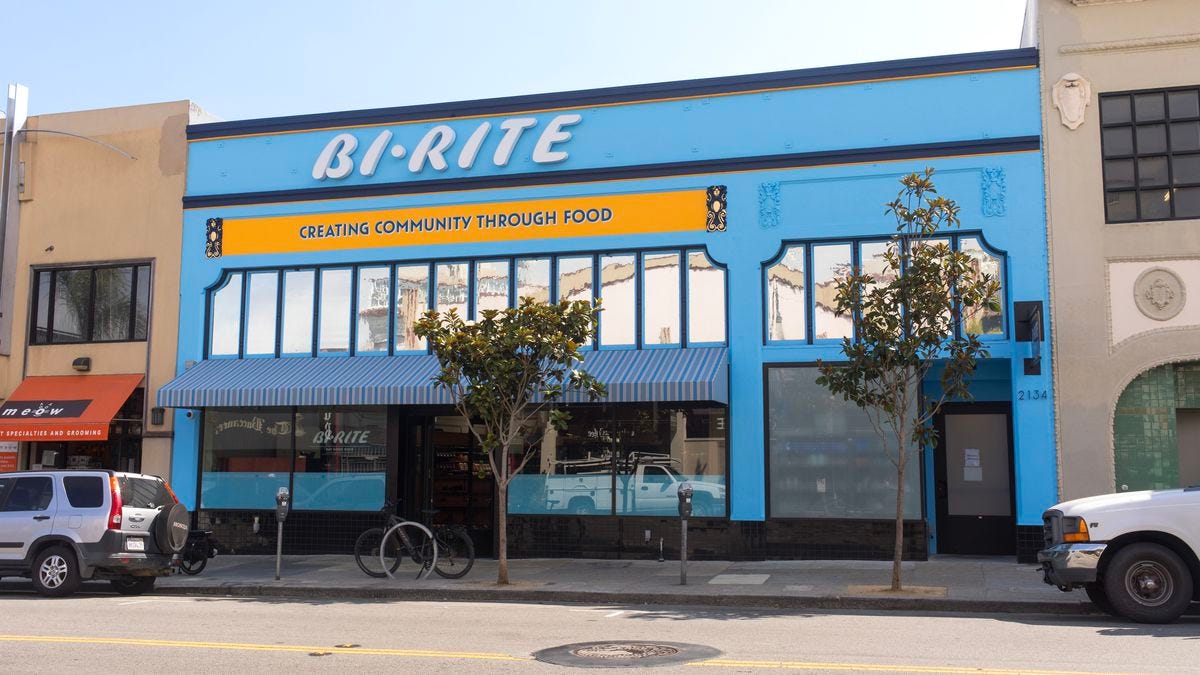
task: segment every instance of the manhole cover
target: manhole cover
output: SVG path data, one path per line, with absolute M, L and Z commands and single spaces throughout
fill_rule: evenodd
M 558 665 L 581 667 L 649 667 L 715 658 L 722 653 L 718 650 L 707 646 L 669 642 L 613 641 L 592 642 L 571 644 L 539 651 L 532 654 L 537 660 Z

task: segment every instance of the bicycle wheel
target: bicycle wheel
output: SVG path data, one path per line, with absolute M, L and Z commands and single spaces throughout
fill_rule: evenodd
M 412 573 L 406 561 L 411 561 L 415 567 L 415 579 L 425 579 L 431 574 L 436 563 L 438 552 L 437 543 L 429 529 L 418 523 L 410 521 L 404 521 L 393 526 L 383 535 L 380 547 L 381 554 L 395 552 L 397 563 L 386 572 L 391 579 L 402 563 L 406 569 L 405 574 Z
M 438 545 L 438 554 L 434 571 L 443 578 L 454 579 L 462 578 L 470 571 L 475 560 L 475 554 L 472 540 L 464 529 L 455 527 L 451 528 L 444 527 L 435 529 L 435 535 Z
M 362 571 L 369 576 L 376 578 L 383 578 L 388 576 L 381 561 L 381 546 L 384 532 L 383 528 L 370 528 L 359 535 L 355 543 L 354 552 L 356 562 Z M 390 546 L 384 557 L 386 560 L 391 572 L 395 571 L 401 562 L 396 546 Z
M 201 557 L 191 557 L 184 555 L 180 562 L 180 568 L 185 574 L 192 575 L 197 575 L 205 568 L 208 560 L 207 556 Z

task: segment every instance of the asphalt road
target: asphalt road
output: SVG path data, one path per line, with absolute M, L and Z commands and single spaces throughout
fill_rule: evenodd
M 1195 672 L 1200 671 L 1200 618 L 1190 618 L 1169 626 L 1145 626 L 1092 617 L 871 613 L 829 613 L 688 607 L 586 606 L 416 602 L 318 601 L 148 595 L 135 598 L 95 592 L 58 600 L 41 599 L 17 584 L 5 583 L 0 591 L 0 673 L 132 669 L 154 672 L 307 672 L 332 671 L 505 672 L 548 671 L 562 668 L 530 660 L 533 652 L 558 645 L 596 640 L 692 643 L 720 649 L 720 657 L 673 669 L 749 672 L 786 669 L 815 672 L 1015 673 L 1020 672 Z

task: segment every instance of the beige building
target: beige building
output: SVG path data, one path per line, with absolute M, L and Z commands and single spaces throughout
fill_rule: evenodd
M 0 442 L 0 462 L 24 468 L 51 466 L 135 470 L 169 477 L 171 464 L 171 418 L 152 406 L 157 388 L 175 376 L 176 358 L 181 217 L 186 168 L 186 126 L 204 114 L 188 101 L 33 116 L 17 136 L 20 165 L 17 227 L 9 226 L 7 246 L 17 252 L 12 270 L 10 354 L 0 355 Z
M 1036 12 L 1041 62 L 1051 275 L 1055 391 L 1061 496 L 1065 499 L 1106 492 L 1200 484 L 1200 3 L 1195 0 L 1039 0 Z

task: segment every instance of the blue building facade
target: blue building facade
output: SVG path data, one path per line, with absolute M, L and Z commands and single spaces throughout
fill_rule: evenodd
M 604 309 L 584 366 L 609 384 L 610 396 L 600 403 L 572 402 L 572 425 L 565 431 L 529 430 L 537 450 L 513 484 L 508 515 L 514 555 L 644 556 L 675 530 L 675 489 L 685 479 L 697 486 L 696 555 L 717 558 L 889 558 L 896 475 L 864 414 L 815 385 L 817 360 L 837 360 L 850 322 L 832 311 L 833 285 L 850 267 L 878 268 L 895 222 L 883 212 L 905 174 L 934 166 L 938 191 L 960 203 L 962 225 L 945 239 L 1003 282 L 1001 309 L 973 317 L 964 329 L 980 333 L 990 352 L 972 382 L 974 401 L 951 404 L 938 420 L 942 442 L 919 453 L 908 473 L 908 555 L 919 558 L 935 552 L 1029 554 L 1040 545 L 1040 514 L 1057 494 L 1048 330 L 1040 321 L 1048 290 L 1036 50 L 1010 51 L 450 104 L 206 124 L 190 127 L 182 260 L 179 377 L 159 394 L 159 404 L 175 409 L 174 483 L 178 494 L 234 551 L 266 548 L 275 489 L 288 485 L 294 496 L 295 550 L 344 551 L 386 501 L 398 500 L 404 513 L 468 525 L 487 551 L 496 519 L 493 482 L 465 424 L 428 380 L 437 366 L 410 324 L 425 309 L 454 309 L 470 317 L 532 296 L 537 301 L 600 298 Z

